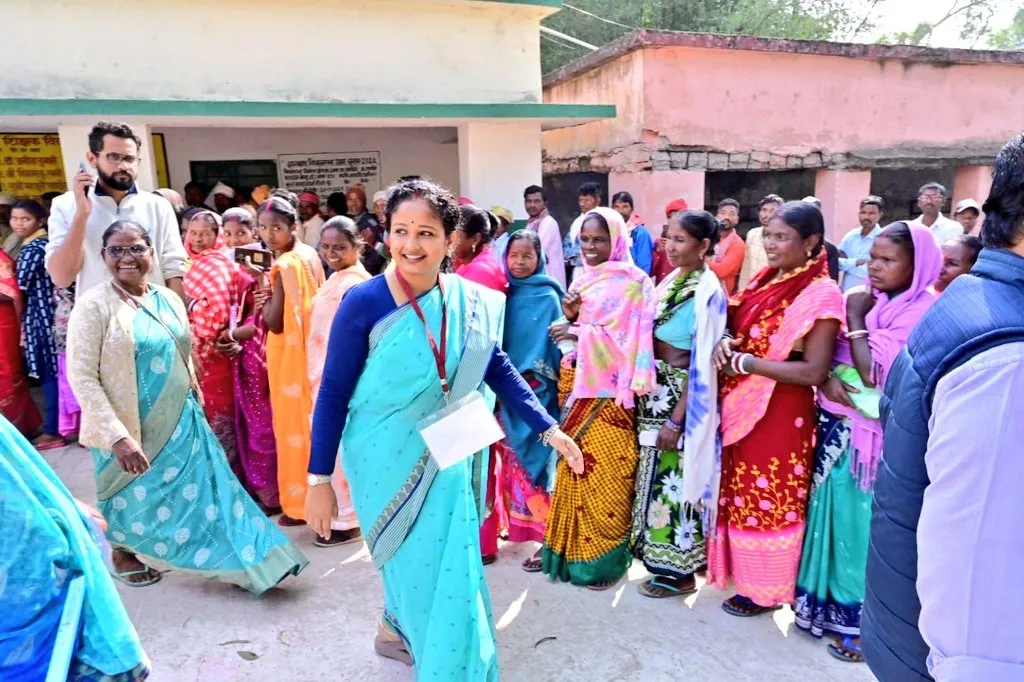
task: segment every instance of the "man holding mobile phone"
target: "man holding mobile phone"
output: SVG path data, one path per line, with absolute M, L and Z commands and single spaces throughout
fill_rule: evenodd
M 102 234 L 114 221 L 127 220 L 140 224 L 149 234 L 153 247 L 153 266 L 148 276 L 149 281 L 170 288 L 184 299 L 183 279 L 187 258 L 173 208 L 165 199 L 150 192 L 139 192 L 135 184 L 140 160 L 141 140 L 128 124 L 102 121 L 95 125 L 89 135 L 88 163 L 96 169 L 96 179 L 82 163 L 72 182 L 71 190 L 53 199 L 49 221 L 49 241 L 46 251 L 47 270 L 57 287 L 65 288 L 75 283 L 79 296 L 92 286 L 108 281 L 109 274 L 102 256 Z

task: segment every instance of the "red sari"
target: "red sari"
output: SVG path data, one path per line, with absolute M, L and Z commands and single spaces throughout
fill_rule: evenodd
M 739 594 L 764 607 L 792 603 L 802 548 L 816 433 L 816 409 L 813 388 L 780 383 L 757 374 L 722 379 L 722 472 L 717 525 L 708 550 L 710 584 L 725 590 L 733 580 Z M 739 351 L 772 361 L 785 361 L 818 320 L 844 320 L 843 298 L 838 286 L 829 278 L 824 254 L 775 282 L 776 269 L 765 269 L 730 302 L 729 327 L 741 342 Z
M 20 318 L 22 299 L 15 273 L 15 262 L 5 253 L 0 250 L 0 293 L 12 300 L 0 302 L 0 412 L 24 435 L 31 438 L 42 424 L 41 417 L 31 397 L 26 377 L 23 369 L 21 351 L 21 327 Z
M 239 469 L 234 422 L 234 372 L 232 359 L 217 351 L 216 342 L 221 333 L 228 328 L 242 302 L 242 292 L 248 278 L 223 251 L 213 248 L 202 252 L 194 261 L 184 279 L 185 292 L 190 300 L 189 316 L 195 351 L 199 364 L 200 385 L 205 400 L 204 409 L 207 419 L 237 473 Z

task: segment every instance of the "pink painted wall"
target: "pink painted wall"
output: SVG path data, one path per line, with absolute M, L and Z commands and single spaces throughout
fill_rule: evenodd
M 639 212 L 652 236 L 657 238 L 661 236 L 661 227 L 666 222 L 664 208 L 670 201 L 680 198 L 685 199 L 692 209 L 703 207 L 705 188 L 705 173 L 701 172 L 675 170 L 673 171 L 651 171 L 628 173 L 609 173 L 609 197 L 620 191 L 628 191 L 633 196 L 635 210 Z
M 603 67 L 586 73 L 545 90 L 544 97 L 545 102 L 608 104 L 616 105 L 616 118 L 603 120 L 576 127 L 548 131 L 543 134 L 544 144 L 558 150 L 558 157 L 589 156 L 593 150 L 611 151 L 617 147 L 629 145 L 640 139 L 643 126 L 643 51 L 635 51 L 614 60 Z
M 605 152 L 624 142 L 641 142 L 640 129 L 648 137 L 679 145 L 703 145 L 725 151 L 765 150 L 780 154 L 805 154 L 824 149 L 830 153 L 904 148 L 913 157 L 913 147 L 944 147 L 1002 144 L 1021 131 L 1021 110 L 1011 103 L 1024 101 L 1024 67 L 1000 64 L 939 64 L 928 62 L 673 46 L 640 49 L 544 90 L 546 101 L 619 104 L 619 119 L 546 133 L 543 141 L 549 157 L 573 156 L 584 150 Z M 642 70 L 643 94 L 641 106 L 620 104 L 627 84 L 636 82 L 634 69 Z
M 846 231 L 857 224 L 850 219 L 859 214 L 861 200 L 870 194 L 871 178 L 871 171 L 818 170 L 815 180 L 815 196 L 823 202 L 821 209 L 824 219 L 827 239 L 838 245 Z

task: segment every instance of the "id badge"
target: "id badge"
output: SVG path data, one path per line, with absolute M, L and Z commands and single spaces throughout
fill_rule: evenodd
M 420 421 L 417 427 L 439 469 L 444 470 L 487 448 L 502 439 L 505 435 L 480 391 L 474 391 L 459 400 L 449 404 L 442 409 Z

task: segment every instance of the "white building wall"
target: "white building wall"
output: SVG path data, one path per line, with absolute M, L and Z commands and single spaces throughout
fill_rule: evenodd
M 152 132 L 163 133 L 172 187 L 180 191 L 191 178 L 189 161 L 276 159 L 279 154 L 378 151 L 381 159 L 381 181 L 384 186 L 404 175 L 426 175 L 444 184 L 457 193 L 459 189 L 459 148 L 456 128 L 386 128 L 370 129 L 348 128 L 284 128 L 270 129 L 248 128 L 154 128 Z
M 173 100 L 240 100 L 286 102 L 541 102 L 538 23 L 551 9 L 503 2 L 470 2 L 451 0 L 172 0 L 157 2 L 151 0 L 4 0 L 4 26 L 35 28 L 6 31 L 0 49 L 0 98 L 55 98 Z

